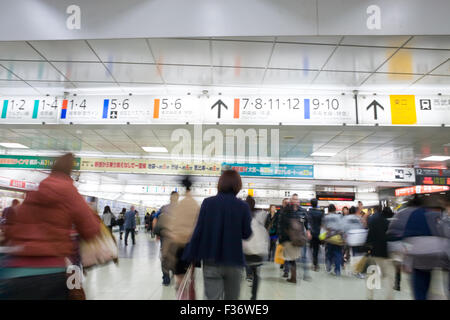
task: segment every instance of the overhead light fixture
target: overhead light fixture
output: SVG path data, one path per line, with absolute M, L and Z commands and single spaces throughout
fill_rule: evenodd
M 326 152 L 315 152 L 311 154 L 311 156 L 318 157 L 331 157 L 336 155 L 338 153 Z
M 423 161 L 443 161 L 450 160 L 450 156 L 431 156 L 426 158 L 420 159 Z
M 1 146 L 5 148 L 20 149 L 28 149 L 30 148 L 26 146 L 18 143 L 0 143 L 0 147 Z
M 142 147 L 143 150 L 147 152 L 153 152 L 162 153 L 166 153 L 168 152 L 167 148 L 163 147 Z

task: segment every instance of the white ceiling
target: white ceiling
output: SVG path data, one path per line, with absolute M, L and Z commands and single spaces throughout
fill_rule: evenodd
M 430 155 L 450 155 L 450 128 L 432 127 L 414 127 L 340 126 L 329 127 L 315 126 L 242 126 L 242 129 L 279 129 L 280 160 L 285 162 L 372 165 L 426 165 L 419 160 Z M 79 125 L 69 126 L 3 125 L 0 129 L 0 142 L 11 142 L 23 144 L 31 148 L 29 151 L 0 148 L 0 153 L 20 154 L 24 152 L 34 154 L 41 153 L 45 154 L 71 151 L 82 155 L 139 157 L 170 158 L 170 154 L 148 153 L 142 150 L 141 146 L 164 146 L 170 151 L 179 141 L 171 142 L 171 134 L 175 129 L 182 128 L 188 129 L 193 139 L 195 126 L 151 125 L 137 125 L 83 126 Z M 310 156 L 312 152 L 337 152 L 335 156 L 327 158 Z M 209 128 L 220 129 L 225 137 L 225 129 L 234 129 L 234 126 L 203 126 L 203 133 Z M 270 150 L 270 138 L 268 144 L 267 150 Z M 247 139 L 246 146 L 247 151 L 249 143 Z M 209 143 L 204 142 L 203 148 Z M 269 160 L 278 160 L 277 157 Z
M 206 87 L 219 90 L 240 87 L 264 90 L 275 88 L 312 90 L 321 89 L 341 91 L 345 90 L 376 91 L 409 90 L 450 91 L 450 36 L 335 36 L 331 37 L 260 37 L 181 39 L 142 39 L 0 42 L 0 94 L 6 95 L 27 94 L 61 94 L 65 92 L 83 92 L 90 90 L 97 93 L 114 90 L 119 93 L 151 93 L 157 91 L 172 94 L 188 88 L 200 91 Z

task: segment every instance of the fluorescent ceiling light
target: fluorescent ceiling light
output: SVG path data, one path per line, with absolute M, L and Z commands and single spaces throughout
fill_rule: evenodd
M 426 158 L 420 159 L 423 161 L 445 161 L 450 159 L 450 156 L 431 156 Z
M 0 146 L 7 148 L 23 149 L 27 149 L 30 148 L 26 146 L 18 143 L 0 143 Z
M 164 147 L 142 147 L 143 150 L 147 152 L 153 152 L 166 153 L 169 151 Z
M 311 156 L 320 157 L 331 157 L 336 155 L 338 153 L 326 152 L 315 152 L 311 154 Z

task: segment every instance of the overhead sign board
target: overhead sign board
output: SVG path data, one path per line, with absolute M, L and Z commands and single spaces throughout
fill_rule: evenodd
M 43 170 L 47 169 L 47 170 L 51 169 L 57 157 L 48 157 L 32 156 L 10 155 L 0 155 L 0 168 L 30 169 L 39 169 Z M 75 158 L 73 170 L 80 170 L 80 158 Z
M 298 165 L 276 164 L 257 164 L 235 163 L 223 163 L 222 166 L 223 169 L 231 169 L 239 172 L 241 176 L 260 177 L 266 177 L 289 178 L 314 178 L 314 165 Z
M 406 95 L 378 95 L 374 96 L 364 95 L 358 96 L 358 109 L 359 123 L 364 124 L 395 125 L 437 125 L 450 125 L 450 96 L 439 95 L 431 96 L 404 94 Z
M 450 185 L 450 169 L 437 169 L 419 168 L 415 168 L 416 178 L 416 185 L 442 185 L 446 186 Z
M 441 192 L 449 191 L 450 187 L 446 186 L 437 186 L 433 185 L 429 186 L 417 185 L 419 186 L 415 186 L 402 188 L 395 189 L 395 195 L 398 196 L 405 196 L 417 194 L 419 194 Z
M 345 166 L 327 165 L 317 164 L 315 167 L 315 179 L 334 180 L 347 180 L 370 181 L 400 182 L 415 182 L 414 168 L 392 167 L 370 166 Z
M 168 174 L 181 175 L 185 174 L 196 175 L 220 175 L 221 169 L 221 164 L 217 163 L 209 162 L 193 163 L 185 161 L 160 160 L 142 159 L 103 158 L 81 158 L 80 171 L 87 171 L 109 172 L 126 173 L 159 174 Z

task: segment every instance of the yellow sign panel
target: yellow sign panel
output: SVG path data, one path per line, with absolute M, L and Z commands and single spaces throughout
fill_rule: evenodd
M 80 171 L 87 171 L 115 172 L 130 173 L 155 174 L 166 174 L 183 175 L 187 174 L 192 175 L 213 175 L 218 176 L 221 172 L 221 163 L 205 162 L 198 163 L 186 161 L 181 161 L 177 162 L 170 160 L 131 159 L 113 158 L 81 158 Z
M 254 189 L 248 189 L 248 195 L 254 197 Z
M 412 124 L 416 124 L 417 120 L 415 102 L 415 95 L 390 95 L 391 112 L 392 124 L 405 124 L 403 125 Z

